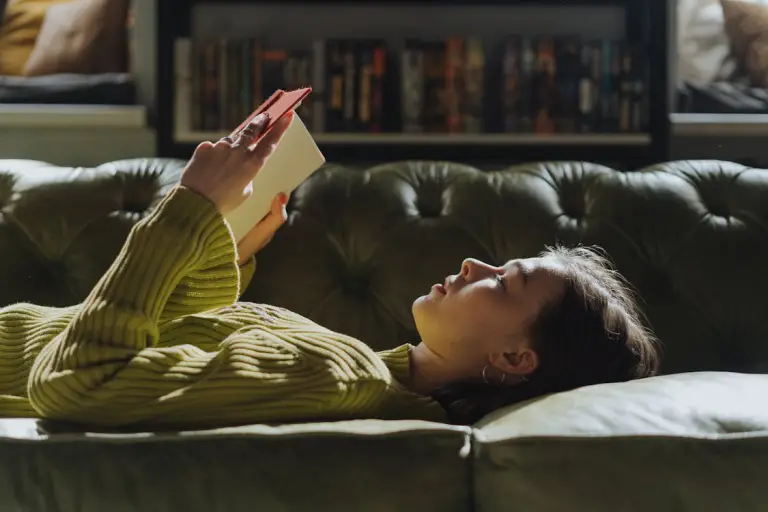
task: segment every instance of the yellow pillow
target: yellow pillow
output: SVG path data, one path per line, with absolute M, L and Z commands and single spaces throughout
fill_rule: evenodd
M 72 0 L 9 0 L 0 28 L 0 75 L 23 75 L 26 63 L 33 49 L 44 19 L 46 11 L 51 5 L 68 2 Z

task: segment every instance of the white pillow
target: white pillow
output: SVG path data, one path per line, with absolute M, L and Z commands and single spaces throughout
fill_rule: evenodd
M 678 65 L 677 78 L 679 87 L 686 83 L 698 86 L 706 86 L 716 79 L 723 76 L 728 70 L 723 69 L 724 65 L 728 59 L 730 51 L 729 42 L 725 32 L 723 12 L 720 0 L 678 0 L 678 21 L 677 42 L 678 52 L 677 59 Z

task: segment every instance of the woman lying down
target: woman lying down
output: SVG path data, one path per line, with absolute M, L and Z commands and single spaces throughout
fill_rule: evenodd
M 199 145 L 176 187 L 168 193 L 158 208 L 134 227 L 118 257 L 81 305 L 61 309 L 19 303 L 0 309 L 0 417 L 30 417 L 70 421 L 93 427 L 206 428 L 257 422 L 285 422 L 375 418 L 432 420 L 469 424 L 497 408 L 529 398 L 591 384 L 653 376 L 659 364 L 655 341 L 644 325 L 627 285 L 598 252 L 586 249 L 551 249 L 534 258 L 514 260 L 498 267 L 468 258 L 459 269 L 414 302 L 412 310 L 421 342 L 377 353 L 361 341 L 327 329 L 297 314 L 279 307 L 235 302 L 253 270 L 253 254 L 265 244 L 286 219 L 283 198 L 276 198 L 271 213 L 237 246 L 223 217 L 246 199 L 252 179 L 275 148 L 288 125 L 290 116 L 279 122 L 254 146 L 265 120 L 259 117 L 236 137 Z

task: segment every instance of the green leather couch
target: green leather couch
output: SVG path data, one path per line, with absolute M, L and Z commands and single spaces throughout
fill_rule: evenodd
M 371 421 L 286 425 L 253 425 L 206 432 L 154 433 L 84 432 L 62 425 L 26 420 L 0 420 L 0 508 L 3 512 L 236 511 L 587 511 L 768 511 L 768 375 L 768 172 L 717 161 L 687 161 L 626 173 L 587 163 L 540 163 L 485 173 L 464 165 L 435 162 L 401 162 L 366 170 L 326 167 L 298 189 L 289 203 L 290 221 L 260 256 L 257 273 L 244 299 L 285 306 L 382 349 L 416 339 L 409 303 L 471 256 L 494 262 L 530 255 L 555 242 L 601 244 L 645 299 L 648 315 L 664 346 L 663 376 L 627 383 L 594 386 L 546 397 L 498 412 L 470 427 L 406 421 Z M 179 178 L 182 161 L 147 159 L 108 163 L 93 169 L 56 167 L 40 162 L 0 160 L 0 305 L 22 300 L 62 307 L 82 300 L 116 255 L 129 230 Z

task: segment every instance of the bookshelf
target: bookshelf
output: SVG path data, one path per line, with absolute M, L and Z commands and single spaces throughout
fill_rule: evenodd
M 258 42 L 260 55 L 276 50 L 309 56 L 310 80 L 320 100 L 327 98 L 329 69 L 316 69 L 317 55 L 327 61 L 329 41 L 356 40 L 383 44 L 386 71 L 378 85 L 384 90 L 378 126 L 369 123 L 320 122 L 304 119 L 330 163 L 370 163 L 412 158 L 452 160 L 478 165 L 504 165 L 522 161 L 582 159 L 634 167 L 669 158 L 668 2 L 656 0 L 576 0 L 565 6 L 555 0 L 417 1 L 280 1 L 157 1 L 157 145 L 160 156 L 188 158 L 198 142 L 220 138 L 249 105 L 256 103 L 256 92 L 239 100 L 235 113 L 214 115 L 215 124 L 206 126 L 191 109 L 202 108 L 199 90 L 177 85 L 177 74 L 192 75 L 193 66 L 178 68 L 180 62 L 195 62 L 203 42 Z M 558 42 L 566 36 L 575 41 L 600 41 L 598 48 L 610 41 L 627 41 L 609 49 L 625 51 L 639 62 L 653 64 L 639 67 L 645 74 L 629 69 L 623 82 L 612 76 L 612 87 L 629 91 L 625 97 L 637 102 L 622 104 L 638 118 L 618 120 L 619 96 L 617 91 L 612 112 L 600 126 L 593 112 L 592 123 L 578 112 L 578 85 L 584 77 L 572 74 L 568 87 L 557 81 L 549 82 L 562 107 L 551 104 L 551 124 L 537 125 L 530 115 L 547 100 L 535 95 L 543 83 L 517 71 L 523 90 L 516 105 L 504 104 L 504 45 L 514 35 L 534 46 L 548 37 Z M 439 42 L 444 51 L 451 37 L 479 41 L 482 48 L 481 101 L 465 95 L 451 129 L 439 124 L 448 120 L 433 115 L 431 126 L 406 126 L 404 103 L 404 51 L 413 48 L 412 40 Z M 301 117 L 322 115 L 323 109 L 309 105 Z M 466 90 L 469 78 L 466 62 L 458 64 Z M 531 121 L 522 128 L 508 120 L 521 116 Z M 586 74 L 595 66 L 585 57 L 580 69 Z M 435 89 L 422 88 L 422 101 L 428 101 Z M 362 100 L 357 96 L 353 118 L 360 116 Z M 472 109 L 473 100 L 476 115 L 474 124 L 464 118 Z M 254 53 L 238 53 L 238 58 L 247 63 Z M 180 53 L 178 41 L 187 39 L 186 54 Z M 572 55 L 587 56 L 587 50 L 580 45 Z M 227 101 L 218 94 L 213 102 L 223 106 Z M 551 52 L 556 66 L 561 53 Z M 290 18 L 292 30 L 285 30 L 285 20 Z M 314 52 L 321 40 L 324 54 Z M 439 104 L 446 115 L 448 101 Z M 447 53 L 442 53 L 440 62 L 448 62 Z M 627 88 L 627 84 L 641 85 L 639 89 Z M 607 80 L 594 75 L 595 83 Z M 541 57 L 534 53 L 533 66 Z M 272 82 L 262 81 L 264 90 Z

